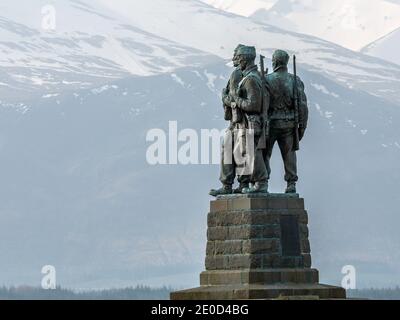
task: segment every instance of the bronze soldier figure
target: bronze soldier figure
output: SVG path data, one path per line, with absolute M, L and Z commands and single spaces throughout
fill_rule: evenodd
M 243 73 L 243 79 L 240 84 L 233 106 L 241 110 L 244 115 L 244 125 L 247 130 L 251 129 L 254 136 L 254 150 L 250 150 L 253 154 L 251 166 L 252 170 L 251 181 L 252 187 L 243 190 L 244 194 L 255 193 L 268 193 L 267 173 L 263 157 L 263 151 L 265 148 L 265 131 L 264 131 L 266 119 L 265 118 L 265 110 L 268 110 L 269 99 L 255 61 L 256 55 L 256 49 L 253 47 L 241 47 L 238 51 L 239 63 Z
M 263 88 L 262 79 L 254 62 L 256 57 L 256 51 L 254 47 L 238 46 L 236 53 L 236 60 L 242 73 L 242 78 L 235 92 L 231 92 L 234 88 L 230 89 L 229 95 L 225 94 L 224 105 L 230 105 L 232 112 L 232 117 L 233 131 L 244 131 L 252 129 L 254 141 L 254 150 L 249 150 L 254 154 L 250 158 L 252 162 L 243 165 L 252 167 L 252 174 L 239 176 L 240 187 L 235 192 L 240 193 L 264 193 L 268 192 L 267 175 L 262 149 L 264 148 L 260 142 L 263 136 L 264 119 L 262 115 L 264 108 L 264 102 L 267 102 L 264 98 L 266 92 Z M 233 193 L 232 186 L 235 174 L 235 170 L 238 166 L 234 163 L 233 165 L 227 165 L 222 162 L 220 179 L 223 184 L 222 188 L 218 190 L 211 190 L 210 195 L 215 196 Z M 234 135 L 235 144 L 239 138 L 245 140 L 250 137 L 246 135 Z M 251 187 L 248 186 L 249 182 L 253 183 Z M 224 159 L 224 150 L 221 158 Z M 247 144 L 250 142 L 246 141 L 243 143 Z
M 298 180 L 296 151 L 298 150 L 298 142 L 301 141 L 306 131 L 308 119 L 308 113 L 307 98 L 304 89 L 304 85 L 300 78 L 288 72 L 288 67 L 289 57 L 288 53 L 282 50 L 277 50 L 273 55 L 273 73 L 266 76 L 267 86 L 270 94 L 269 121 L 270 128 L 267 141 L 267 147 L 264 152 L 264 157 L 267 170 L 268 180 L 271 174 L 270 161 L 275 141 L 279 146 L 284 164 L 285 172 L 285 180 L 287 183 L 286 193 L 296 193 L 296 184 Z
M 235 102 L 234 97 L 238 89 L 240 83 L 243 78 L 243 74 L 241 70 L 237 53 L 238 49 L 244 46 L 240 44 L 235 49 L 232 61 L 235 68 L 231 75 L 227 85 L 222 92 L 222 99 L 225 115 L 224 119 L 231 122 L 227 130 L 226 135 L 229 135 L 232 139 L 234 136 L 234 131 L 240 127 L 240 123 L 243 119 L 243 115 L 239 109 L 232 110 L 232 103 Z M 234 190 L 232 188 L 236 174 L 236 169 L 238 165 L 235 160 L 234 154 L 232 154 L 231 162 L 227 163 L 225 157 L 226 148 L 225 143 L 222 146 L 221 165 L 220 180 L 223 185 L 222 189 L 214 190 L 214 189 L 210 191 L 210 195 L 215 196 L 236 193 L 242 193 L 243 189 L 248 188 L 250 181 L 250 175 L 238 175 L 239 187 Z M 232 143 L 230 150 L 234 151 L 233 139 L 228 140 L 226 137 L 223 141 L 228 141 Z

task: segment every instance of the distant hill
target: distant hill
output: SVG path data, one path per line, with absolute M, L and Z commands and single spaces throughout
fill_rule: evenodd
M 400 65 L 400 45 L 399 47 L 400 39 L 400 28 L 399 28 L 378 40 L 370 44 L 361 50 L 363 53 L 389 61 Z

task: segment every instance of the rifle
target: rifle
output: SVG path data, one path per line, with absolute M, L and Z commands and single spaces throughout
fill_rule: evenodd
M 293 91 L 294 99 L 293 104 L 294 102 L 295 121 L 294 136 L 294 140 L 293 147 L 296 152 L 300 149 L 299 132 L 299 109 L 298 94 L 297 73 L 296 57 L 295 54 L 293 58 L 294 66 L 294 84 Z
M 261 147 L 265 149 L 267 142 L 267 137 L 269 134 L 269 128 L 268 111 L 268 107 L 270 106 L 267 106 L 265 100 L 264 102 L 265 96 L 263 93 L 263 108 L 262 112 L 263 124 L 263 131 L 262 135 L 263 137 L 260 143 Z M 266 76 L 268 73 L 268 67 L 266 70 L 264 62 L 265 56 L 261 55 L 260 56 L 260 73 L 262 82 L 263 90 L 266 90 L 267 88 Z

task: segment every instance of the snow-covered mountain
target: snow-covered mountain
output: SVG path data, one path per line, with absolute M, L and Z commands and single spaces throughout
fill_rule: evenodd
M 5 0 L 0 2 L 0 64 L 1 68 L 0 81 L 0 93 L 2 99 L 23 96 L 21 91 L 33 94 L 56 94 L 68 89 L 87 88 L 131 75 L 148 75 L 171 71 L 189 65 L 197 66 L 216 61 L 215 57 L 195 49 L 183 46 L 171 40 L 167 40 L 139 29 L 119 15 L 105 8 L 98 1 L 56 0 L 51 2 L 52 7 L 47 11 L 49 0 L 20 0 L 16 6 L 15 1 Z M 54 29 L 48 29 L 46 24 L 42 25 L 48 14 L 55 14 L 55 22 Z
M 232 70 L 226 65 L 237 43 L 252 43 L 268 55 L 276 48 L 283 48 L 300 54 L 299 74 L 305 82 L 310 105 L 310 126 L 299 153 L 300 191 L 305 198 L 310 217 L 314 265 L 321 268 L 322 278 L 340 282 L 342 265 L 352 264 L 358 267 L 358 283 L 372 286 L 397 284 L 400 261 L 398 222 L 400 172 L 398 160 L 400 153 L 399 67 L 381 60 L 348 50 L 317 38 L 287 31 L 219 10 L 195 0 L 120 0 L 54 1 L 59 28 L 52 32 L 41 30 L 41 9 L 25 1 L 26 10 L 5 0 L 0 3 L 7 14 L 0 24 L 6 44 L 1 43 L 0 81 L 7 87 L 1 92 L 0 124 L 0 284 L 41 284 L 41 266 L 49 263 L 56 267 L 59 284 L 82 288 L 126 286 L 131 284 L 178 285 L 195 285 L 203 265 L 209 188 L 218 186 L 219 165 L 151 166 L 146 162 L 146 134 L 150 129 L 161 128 L 168 133 L 168 122 L 176 120 L 180 129 L 224 128 L 219 95 Z M 272 191 L 283 191 L 282 166 L 277 149 L 273 161 Z M 18 73 L 36 81 L 11 82 Z M 11 84 L 18 84 L 19 94 L 10 91 Z M 12 109 L 7 102 L 11 99 L 16 100 Z M 51 85 L 44 83 L 50 74 Z
M 226 59 L 230 58 L 234 49 L 239 42 L 254 45 L 267 56 L 271 56 L 273 51 L 277 48 L 285 49 L 292 53 L 297 53 L 299 63 L 311 71 L 322 73 L 333 79 L 355 89 L 366 90 L 375 95 L 380 96 L 400 102 L 400 94 L 398 90 L 400 83 L 400 67 L 360 54 L 323 40 L 313 37 L 287 31 L 268 25 L 255 22 L 247 18 L 223 12 L 198 1 L 184 0 L 154 0 L 144 3 L 139 0 L 115 0 L 111 2 L 104 0 L 100 0 L 112 10 L 115 10 L 128 18 L 139 28 L 187 46 L 211 53 Z M 170 10 L 171 6 L 175 10 Z
M 98 88 L 30 101 L 31 111 L 22 116 L 13 110 L 0 108 L 0 117 L 0 259 L 1 265 L 0 284 L 38 284 L 41 278 L 40 269 L 46 263 L 57 267 L 57 278 L 60 284 L 81 288 L 100 288 L 141 284 L 194 286 L 204 265 L 206 222 L 210 188 L 218 186 L 219 165 L 165 165 L 151 166 L 146 161 L 146 150 L 151 143 L 146 143 L 146 134 L 150 129 L 160 128 L 168 133 L 168 121 L 176 120 L 179 129 L 192 128 L 200 134 L 200 129 L 225 128 L 218 92 L 225 85 L 231 69 L 220 63 L 206 68 L 188 67 L 175 72 L 145 77 L 129 77 Z M 358 285 L 383 286 L 398 281 L 399 251 L 398 217 L 400 172 L 398 162 L 400 154 L 400 108 L 382 99 L 340 85 L 322 75 L 299 68 L 299 72 L 306 85 L 310 107 L 310 125 L 299 154 L 300 192 L 305 198 L 310 217 L 314 265 L 320 268 L 322 277 L 334 283 L 340 282 L 342 266 L 348 264 L 358 266 Z M 284 186 L 281 160 L 277 149 L 274 154 L 271 191 L 282 192 Z M 386 277 L 376 275 L 380 270 Z
M 270 56 L 277 47 L 298 54 L 300 63 L 308 69 L 323 73 L 352 88 L 368 91 L 375 95 L 400 102 L 400 95 L 396 89 L 400 84 L 400 68 L 373 58 L 353 52 L 317 38 L 290 32 L 221 11 L 198 1 L 190 0 L 154 0 L 144 3 L 140 0 L 88 0 L 84 2 L 76 0 L 57 0 L 52 2 L 56 15 L 56 26 L 54 30 L 44 30 L 42 25 L 45 15 L 41 11 L 47 4 L 46 0 L 31 1 L 23 0 L 20 6 L 15 6 L 14 1 L 6 0 L 1 3 L 0 9 L 8 14 L 0 18 L 0 63 L 1 67 L 0 90 L 2 101 L 16 97 L 24 97 L 27 93 L 46 96 L 68 90 L 91 87 L 130 75 L 148 75 L 165 72 L 190 65 L 199 66 L 215 62 L 219 58 L 231 58 L 233 48 L 239 43 L 253 44 L 266 55 Z
M 278 0 L 201 0 L 201 1 L 219 9 L 236 14 L 245 16 L 249 16 L 253 14 L 260 9 L 268 9 L 272 7 Z
M 381 58 L 386 60 L 400 65 L 400 27 L 394 31 L 362 49 L 362 52 L 369 55 Z
M 344 46 L 354 50 L 359 50 L 367 44 L 400 27 L 400 5 L 384 0 L 331 0 L 327 1 L 313 0 L 279 0 L 269 11 L 265 16 L 262 12 L 255 13 L 254 17 L 261 19 L 267 23 L 276 24 L 287 29 L 302 33 L 310 34 Z
M 327 1 L 315 0 L 293 0 L 257 1 L 239 0 L 235 1 L 227 0 L 216 1 L 205 0 L 203 1 L 222 9 L 245 16 L 250 16 L 255 19 L 281 28 L 318 37 L 338 44 L 353 50 L 359 50 L 363 47 L 400 27 L 400 3 L 396 0 L 331 0 Z

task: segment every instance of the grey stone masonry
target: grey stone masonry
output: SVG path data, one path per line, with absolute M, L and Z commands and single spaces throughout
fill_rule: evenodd
M 249 196 L 243 195 L 222 196 L 211 202 L 208 217 L 207 245 L 206 258 L 206 270 L 231 270 L 250 269 L 291 268 L 311 268 L 311 261 L 308 224 L 308 215 L 304 207 L 304 200 L 296 195 L 255 195 Z
M 200 274 L 200 287 L 171 293 L 171 300 L 217 300 L 248 299 L 282 299 L 282 297 L 299 298 L 309 297 L 323 299 L 346 299 L 346 291 L 342 288 L 319 284 L 319 271 L 312 268 L 308 223 L 308 214 L 304 206 L 304 200 L 297 195 L 267 194 L 269 195 L 237 195 L 221 196 L 211 202 L 208 217 L 207 243 L 205 264 L 206 270 Z

